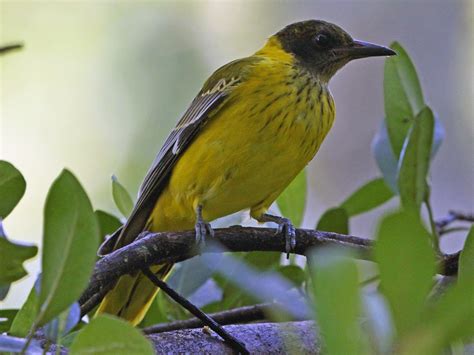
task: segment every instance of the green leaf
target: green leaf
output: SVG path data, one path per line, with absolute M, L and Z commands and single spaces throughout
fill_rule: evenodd
M 0 160 L 0 219 L 5 219 L 19 202 L 24 194 L 26 187 L 26 182 L 22 175 L 13 165 L 6 161 Z
M 12 322 L 19 310 L 17 309 L 3 309 L 5 310 L 0 310 L 0 333 L 2 333 L 6 332 L 10 329 Z
M 306 275 L 303 269 L 300 267 L 296 265 L 284 265 L 282 266 L 281 266 L 277 269 L 278 273 L 293 283 L 295 286 L 300 287 L 302 286 L 306 279 Z
M 291 220 L 296 227 L 300 226 L 303 220 L 305 208 L 307 187 L 306 170 L 302 170 L 293 181 L 292 181 L 278 198 L 277 203 L 282 215 Z
M 400 212 L 388 216 L 383 219 L 379 228 L 377 242 L 375 246 L 375 258 L 379 265 L 381 285 L 381 289 L 386 297 L 392 312 L 395 325 L 399 335 L 405 334 L 415 327 L 419 321 L 422 310 L 433 281 L 436 269 L 435 264 L 435 255 L 430 243 L 430 235 L 423 227 L 416 214 L 405 212 Z
M 99 224 L 101 241 L 107 235 L 112 235 L 117 229 L 121 227 L 122 224 L 118 218 L 114 216 L 113 215 L 101 210 L 96 210 L 94 213 L 96 217 Z
M 325 354 L 367 354 L 366 343 L 358 321 L 361 311 L 361 305 L 357 267 L 353 259 L 336 249 L 321 249 L 311 254 L 309 258 L 315 304 L 315 311 L 317 322 L 320 328 L 325 348 Z
M 321 216 L 319 221 L 317 224 L 316 229 L 319 230 L 343 234 L 349 234 L 349 222 L 348 218 L 349 218 L 348 214 L 344 208 L 337 207 L 339 208 L 333 208 L 328 210 Z
M 401 201 L 404 208 L 409 209 L 413 209 L 419 211 L 421 204 L 428 195 L 428 185 L 426 181 L 430 166 L 430 156 L 432 147 L 433 137 L 434 121 L 433 114 L 429 108 L 425 107 L 416 117 L 400 156 L 398 179 L 398 185 Z
M 14 336 L 21 337 L 26 337 L 30 331 L 34 323 L 34 321 L 38 312 L 38 297 L 36 287 L 33 287 L 30 292 L 25 302 L 20 310 L 19 310 L 12 323 L 9 333 Z M 38 283 L 38 279 L 35 284 L 36 286 Z
M 393 197 L 393 191 L 388 187 L 383 178 L 377 178 L 370 181 L 357 190 L 342 203 L 340 207 L 344 208 L 350 218 L 351 217 L 369 211 L 381 205 Z
M 26 275 L 27 273 L 23 266 L 23 262 L 33 257 L 37 254 L 38 248 L 32 245 L 21 244 L 15 243 L 0 236 L 0 286 L 6 286 L 15 281 L 20 279 Z
M 114 176 L 112 176 L 112 193 L 114 201 L 117 207 L 124 217 L 128 217 L 133 209 L 133 201 L 129 193 L 124 186 L 119 183 L 118 179 Z
M 471 226 L 470 230 L 465 241 L 463 250 L 461 252 L 459 262 L 458 278 L 458 282 L 463 283 L 470 284 L 472 288 L 472 294 L 474 297 L 474 226 Z
M 70 348 L 70 355 L 92 354 L 99 355 L 120 355 L 139 354 L 141 355 L 154 354 L 154 349 L 151 343 L 139 330 L 128 323 L 112 316 L 100 315 L 92 321 L 77 334 Z
M 438 302 L 434 303 L 429 303 L 424 312 L 417 328 L 400 339 L 399 354 L 407 355 L 414 354 L 428 355 L 433 354 L 441 354 L 451 344 L 458 341 L 463 340 L 467 343 L 471 342 L 474 335 L 474 297 L 474 283 L 459 283 L 448 290 Z
M 99 242 L 99 228 L 90 202 L 85 192 L 77 179 L 69 171 L 64 170 L 52 185 L 48 194 L 45 207 L 41 286 L 39 295 L 40 309 L 37 321 L 39 325 L 45 324 L 57 316 L 79 298 L 82 292 L 87 285 L 95 263 L 97 250 Z
M 421 88 L 415 68 L 407 53 L 399 43 L 395 42 L 390 47 L 397 52 L 397 56 L 390 57 L 385 61 L 384 76 L 384 92 L 385 112 L 388 134 L 395 156 L 399 156 L 406 136 L 414 117 L 420 112 L 425 105 Z

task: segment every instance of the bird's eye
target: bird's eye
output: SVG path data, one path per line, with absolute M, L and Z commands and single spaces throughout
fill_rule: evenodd
M 319 46 L 323 48 L 325 48 L 329 47 L 331 41 L 329 35 L 323 33 L 319 33 L 321 34 L 316 35 L 315 39 L 315 43 Z

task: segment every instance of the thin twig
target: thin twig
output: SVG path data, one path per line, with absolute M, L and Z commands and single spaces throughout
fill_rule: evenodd
M 221 325 L 245 323 L 268 319 L 267 314 L 275 307 L 275 303 L 263 303 L 254 305 L 241 307 L 214 313 L 208 315 Z M 190 319 L 182 320 L 166 323 L 162 323 L 147 327 L 141 330 L 146 334 L 153 334 L 177 330 L 180 329 L 189 329 L 201 327 L 205 325 L 199 318 L 192 318 Z
M 446 227 L 450 224 L 454 222 L 459 221 L 471 223 L 474 223 L 474 215 L 472 214 L 463 213 L 454 211 L 449 211 L 448 216 L 438 220 L 436 223 L 438 230 L 441 230 Z
M 0 46 L 0 55 L 2 55 L 15 50 L 19 50 L 19 49 L 23 48 L 23 44 L 19 43 L 17 43 L 13 44 Z
M 164 281 L 159 279 L 149 268 L 143 268 L 142 271 L 152 282 L 175 301 L 185 308 L 220 336 L 228 343 L 230 347 L 242 354 L 249 354 L 244 344 L 235 338 L 226 331 L 214 320 L 203 312 L 198 308 L 167 285 Z

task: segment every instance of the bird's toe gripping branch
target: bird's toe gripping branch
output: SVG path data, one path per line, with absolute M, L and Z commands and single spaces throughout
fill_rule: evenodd
M 196 235 L 195 237 L 197 246 L 201 249 L 205 246 L 205 242 L 207 237 L 214 237 L 214 231 L 211 226 L 210 223 L 208 223 L 203 219 L 202 214 L 202 207 L 203 206 L 199 205 L 196 210 L 196 216 L 195 231 Z
M 285 250 L 287 254 L 288 259 L 290 252 L 294 250 L 296 246 L 296 230 L 292 223 L 288 218 L 268 214 L 264 214 L 257 220 L 260 222 L 273 222 L 278 224 L 277 234 L 283 234 L 285 237 Z

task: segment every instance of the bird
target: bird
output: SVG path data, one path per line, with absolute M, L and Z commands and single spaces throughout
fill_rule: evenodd
M 321 20 L 305 20 L 288 25 L 269 38 L 261 49 L 252 55 L 232 61 L 216 70 L 206 81 L 165 141 L 141 185 L 136 203 L 126 223 L 106 241 L 101 250 L 103 254 L 131 244 L 144 231 L 158 232 L 194 229 L 198 244 L 214 234 L 209 221 L 246 209 L 250 210 L 250 216 L 260 222 L 275 222 L 278 226 L 277 232 L 285 236 L 287 254 L 295 247 L 295 228 L 289 219 L 267 213 L 270 206 L 305 166 L 313 159 L 334 122 L 335 103 L 327 85 L 336 72 L 351 60 L 375 56 L 390 56 L 397 53 L 386 47 L 353 39 L 347 32 L 337 25 Z M 108 313 L 121 317 L 136 326 L 143 319 L 158 290 L 142 272 L 122 276 L 98 307 L 97 314 Z M 162 280 L 168 275 L 173 265 L 166 263 L 152 267 L 152 272 Z

